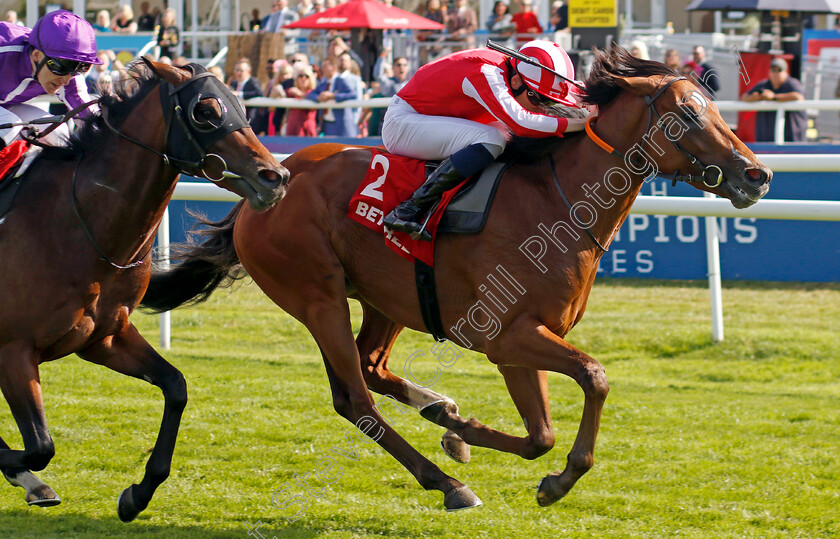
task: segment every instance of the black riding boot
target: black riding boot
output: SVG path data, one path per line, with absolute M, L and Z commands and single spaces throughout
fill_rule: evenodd
M 425 228 L 426 215 L 442 194 L 456 186 L 465 179 L 455 168 L 450 158 L 446 158 L 429 177 L 413 194 L 409 199 L 401 203 L 383 219 L 385 226 L 391 230 L 409 233 L 414 240 L 418 238 L 424 241 L 431 241 L 431 235 Z

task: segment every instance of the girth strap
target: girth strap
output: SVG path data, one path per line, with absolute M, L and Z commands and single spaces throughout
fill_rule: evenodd
M 415 272 L 416 284 L 421 313 L 425 325 L 436 341 L 442 341 L 446 339 L 442 322 L 434 277 L 434 268 L 426 264 L 419 259 L 415 259 Z

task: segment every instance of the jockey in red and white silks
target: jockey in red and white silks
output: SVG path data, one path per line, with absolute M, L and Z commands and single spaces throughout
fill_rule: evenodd
M 562 118 L 552 114 L 551 108 L 559 106 L 581 108 L 576 99 L 577 88 L 546 69 L 510 58 L 501 52 L 488 49 L 476 49 L 454 53 L 420 68 L 408 83 L 390 102 L 382 128 L 383 143 L 389 152 L 425 160 L 445 159 L 440 166 L 411 198 L 401 204 L 385 218 L 385 225 L 392 229 L 425 236 L 422 221 L 428 210 L 442 193 L 458 184 L 465 178 L 480 171 L 502 153 L 511 134 L 526 137 L 561 136 L 567 132 L 584 130 L 586 118 Z M 524 45 L 519 52 L 570 80 L 574 80 L 574 68 L 569 57 L 559 45 L 550 41 L 536 40 Z

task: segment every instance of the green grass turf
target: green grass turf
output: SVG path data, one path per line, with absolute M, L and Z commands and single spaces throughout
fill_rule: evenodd
M 390 413 L 395 427 L 411 444 L 448 473 L 473 488 L 485 506 L 451 514 L 444 512 L 441 493 L 423 491 L 408 472 L 376 445 L 355 442 L 359 460 L 336 456 L 342 475 L 316 499 L 298 487 L 277 497 L 278 504 L 295 493 L 309 502 L 305 512 L 295 523 L 287 520 L 300 505 L 280 509 L 271 503 L 274 490 L 313 470 L 333 446 L 345 450 L 351 426 L 333 411 L 327 379 L 317 348 L 303 327 L 271 304 L 253 284 L 217 293 L 207 304 L 173 313 L 173 348 L 164 355 L 186 375 L 190 394 L 170 477 L 137 521 L 125 525 L 116 519 L 116 498 L 123 488 L 139 480 L 157 433 L 163 401 L 157 388 L 71 357 L 41 367 L 46 412 L 58 453 L 41 476 L 62 496 L 63 504 L 47 509 L 26 507 L 22 490 L 0 485 L 0 537 L 176 537 L 197 538 L 248 537 L 246 526 L 260 522 L 263 537 L 696 537 L 840 537 L 840 363 L 837 358 L 840 329 L 840 285 L 729 283 L 725 286 L 726 341 L 711 343 L 706 283 L 602 280 L 594 287 L 587 314 L 569 340 L 605 364 L 611 386 L 596 450 L 596 465 L 562 501 L 546 509 L 535 505 L 535 486 L 547 472 L 562 469 L 577 430 L 583 403 L 581 390 L 567 377 L 550 374 L 552 414 L 558 439 L 554 451 L 534 461 L 473 447 L 471 463 L 459 466 L 438 449 L 441 429 L 421 419 L 416 412 Z M 456 399 L 464 416 L 474 416 L 492 427 L 522 436 L 524 430 L 498 372 L 482 355 L 469 353 L 443 372 L 433 388 Z M 393 352 L 392 369 L 401 374 L 405 359 L 415 352 L 428 352 L 433 342 L 428 336 L 405 331 Z M 21 447 L 18 432 L 7 410 L 0 420 L 0 433 L 14 447 Z M 133 319 L 152 343 L 157 344 L 157 318 L 137 313 Z M 435 365 L 430 353 L 412 364 L 417 380 L 433 373 Z M 358 304 L 353 304 L 355 330 L 360 324 Z

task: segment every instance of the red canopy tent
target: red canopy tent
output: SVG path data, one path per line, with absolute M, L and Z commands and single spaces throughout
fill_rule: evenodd
M 445 26 L 420 16 L 393 6 L 389 6 L 378 0 L 349 0 L 349 1 L 319 13 L 315 13 L 283 27 L 290 29 L 354 29 L 359 28 L 382 29 L 408 29 L 431 30 L 443 30 Z

